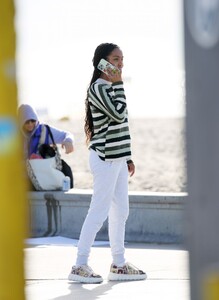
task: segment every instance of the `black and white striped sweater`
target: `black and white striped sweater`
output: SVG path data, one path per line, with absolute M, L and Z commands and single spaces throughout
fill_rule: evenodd
M 123 82 L 112 83 L 100 78 L 91 85 L 88 94 L 94 126 L 94 132 L 90 142 L 89 148 L 94 149 L 102 160 L 109 161 L 124 158 L 130 161 L 131 155 L 131 149 L 129 128 L 125 94 L 123 86 Z

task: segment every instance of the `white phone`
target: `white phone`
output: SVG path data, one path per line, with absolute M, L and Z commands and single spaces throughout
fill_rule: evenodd
M 120 73 L 120 70 L 116 67 L 104 59 L 101 59 L 97 67 L 100 70 L 107 75 L 109 75 L 109 73 L 107 72 L 112 71 L 114 73 L 116 73 L 118 70 Z

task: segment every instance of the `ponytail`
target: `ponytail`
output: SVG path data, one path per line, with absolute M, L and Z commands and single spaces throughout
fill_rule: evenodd
M 85 100 L 85 122 L 84 129 L 86 137 L 86 141 L 88 144 L 93 135 L 94 128 L 93 127 L 93 122 L 91 110 L 89 102 L 89 90 L 91 85 L 101 76 L 101 72 L 97 67 L 97 66 L 99 62 L 102 58 L 107 59 L 108 55 L 116 48 L 120 48 L 116 45 L 111 43 L 103 43 L 98 46 L 95 51 L 93 59 L 93 63 L 94 69 L 91 81 L 88 88 L 87 92 L 87 96 Z

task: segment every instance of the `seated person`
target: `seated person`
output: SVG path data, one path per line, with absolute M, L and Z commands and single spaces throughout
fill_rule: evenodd
M 41 158 L 45 158 L 41 150 L 46 148 L 41 146 L 56 144 L 61 144 L 62 148 L 64 148 L 67 154 L 74 151 L 73 141 L 74 142 L 73 136 L 70 132 L 57 129 L 57 128 L 50 126 L 49 127 L 51 134 L 49 132 L 48 127 L 44 124 L 40 122 L 37 114 L 34 108 L 27 104 L 21 104 L 18 109 L 18 116 L 20 127 L 23 136 L 24 150 L 23 148 L 24 154 L 24 158 L 27 159 Z M 73 186 L 73 174 L 68 175 L 71 180 L 71 189 Z M 66 167 L 67 164 L 62 160 L 62 168 Z M 66 175 L 63 168 L 62 172 Z M 69 170 L 70 168 L 68 165 L 67 167 Z M 53 137 L 52 140 L 51 133 Z M 34 188 L 31 186 L 32 190 Z
M 18 109 L 18 114 L 20 125 L 21 131 L 23 135 L 24 141 L 24 157 L 29 159 L 32 154 L 39 154 L 38 149 L 42 131 L 43 124 L 39 122 L 38 116 L 35 110 L 30 105 L 26 104 L 22 104 Z M 49 126 L 51 130 L 54 140 L 55 144 L 61 144 L 62 148 L 65 148 L 65 151 L 67 154 L 73 152 L 74 148 L 73 143 L 73 136 L 70 132 L 61 130 L 51 126 Z M 51 144 L 53 143 L 47 131 L 43 142 L 41 138 L 42 143 Z

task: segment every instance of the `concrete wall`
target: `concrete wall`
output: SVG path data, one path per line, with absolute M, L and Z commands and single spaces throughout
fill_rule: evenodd
M 178 243 L 183 241 L 184 231 L 184 206 L 187 195 L 184 193 L 172 193 L 174 194 L 158 193 L 129 192 L 130 206 L 130 212 L 126 227 L 126 242 L 171 243 Z M 29 192 L 30 214 L 30 235 L 34 237 L 58 235 L 78 239 L 82 225 L 87 213 L 89 207 L 92 191 L 90 190 L 79 190 L 73 189 L 68 192 Z M 106 220 L 101 229 L 97 235 L 97 240 L 108 240 L 108 235 L 107 222 Z

